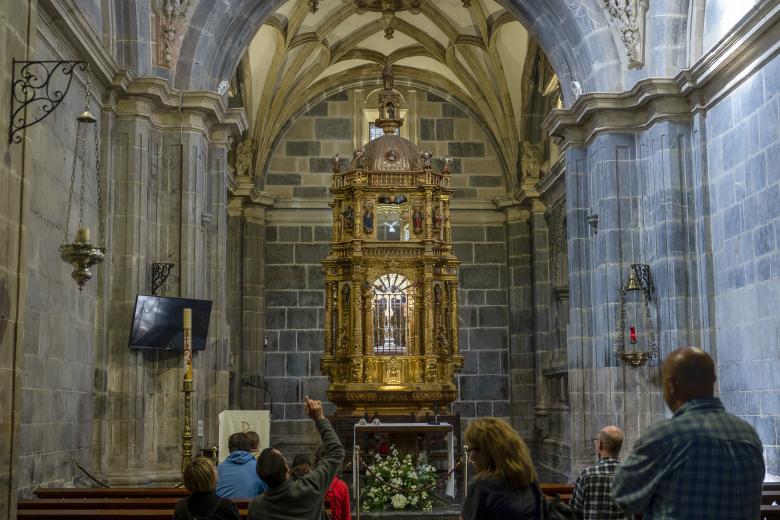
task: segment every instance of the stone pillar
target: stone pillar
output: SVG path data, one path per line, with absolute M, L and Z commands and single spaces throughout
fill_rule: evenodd
M 514 427 L 530 445 L 534 435 L 534 408 L 536 392 L 535 365 L 532 323 L 533 301 L 532 264 L 532 241 L 529 211 L 518 205 L 506 208 L 509 284 L 509 331 L 510 343 L 509 354 L 510 376 L 510 416 Z
M 227 135 L 240 133 L 241 123 L 226 123 L 217 129 L 212 122 L 230 120 L 226 113 L 214 114 L 214 107 L 223 101 L 213 93 L 184 93 L 181 97 L 162 80 L 145 80 L 129 93 L 120 93 L 116 105 L 116 119 L 112 155 L 116 158 L 111 187 L 111 252 L 106 268 L 111 274 L 107 355 L 95 369 L 106 378 L 96 378 L 96 418 L 94 422 L 95 452 L 111 482 L 133 484 L 157 480 L 168 482 L 178 479 L 179 451 L 183 409 L 180 356 L 162 352 L 127 349 L 127 328 L 136 294 L 150 294 L 152 262 L 172 262 L 176 265 L 161 295 L 213 300 L 207 350 L 195 353 L 195 399 L 193 410 L 194 449 L 217 443 L 217 414 L 228 405 L 227 357 L 229 342 L 225 313 L 227 302 L 226 266 L 227 232 L 226 199 Z M 202 421 L 204 436 L 196 436 Z
M 241 409 L 264 409 L 266 405 L 262 386 L 265 373 L 264 352 L 265 336 L 265 262 L 266 208 L 258 205 L 249 205 L 244 208 L 242 231 L 243 240 L 242 251 L 242 310 L 242 337 L 239 368 L 236 372 L 240 382 L 240 389 L 238 402 Z
M 696 209 L 690 170 L 690 135 L 688 108 L 675 89 L 659 80 L 670 91 L 651 107 L 640 106 L 641 90 L 626 98 L 624 107 L 616 108 L 597 101 L 577 123 L 552 116 L 545 124 L 552 134 L 563 138 L 566 161 L 567 228 L 569 259 L 570 319 L 568 333 L 568 350 L 571 421 L 572 475 L 596 457 L 590 439 L 606 424 L 619 424 L 624 430 L 628 447 L 651 425 L 667 413 L 662 397 L 660 361 L 669 351 L 701 338 L 701 319 L 695 306 L 690 304 L 695 294 L 697 243 L 693 240 Z M 619 293 L 633 263 L 649 265 L 655 288 L 650 306 L 660 357 L 639 368 L 628 368 L 613 352 L 615 327 L 619 309 Z M 648 331 L 640 298 L 631 298 L 626 305 L 628 326 L 636 326 L 640 348 L 647 350 Z M 602 112 L 610 111 L 611 128 L 597 123 Z M 658 111 L 665 113 L 666 120 L 655 121 Z

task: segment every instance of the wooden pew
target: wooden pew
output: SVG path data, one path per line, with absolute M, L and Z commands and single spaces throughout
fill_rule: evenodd
M 108 488 L 39 488 L 33 492 L 39 498 L 53 498 L 64 499 L 87 498 L 143 498 L 166 497 L 174 497 L 183 498 L 191 493 L 184 488 L 156 487 L 143 488 L 131 487 L 112 487 Z
M 37 509 L 112 509 L 159 509 L 168 508 L 172 510 L 181 498 L 177 497 L 155 497 L 153 498 L 88 498 L 66 499 L 20 499 L 17 503 L 18 510 Z M 232 500 L 239 509 L 248 508 L 250 500 L 245 498 L 236 498 Z
M 46 509 L 42 510 L 30 509 L 19 510 L 17 513 L 17 518 L 28 520 L 66 520 L 81 519 L 94 520 L 103 519 L 126 520 L 135 520 L 139 519 L 148 520 L 170 520 L 173 516 L 173 508 L 165 509 L 82 509 L 52 510 Z M 246 518 L 247 512 L 245 508 L 238 511 L 242 518 Z

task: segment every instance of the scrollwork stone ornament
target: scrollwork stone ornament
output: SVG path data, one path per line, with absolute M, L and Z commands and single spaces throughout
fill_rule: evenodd
M 179 31 L 183 25 L 190 7 L 194 2 L 194 0 L 154 0 L 151 7 L 158 20 L 158 39 L 160 43 L 159 57 L 160 65 L 169 66 L 175 62 L 180 42 L 178 42 Z
M 618 37 L 625 47 L 629 68 L 638 68 L 644 66 L 644 48 L 645 14 L 648 8 L 649 0 L 602 0 L 602 4 L 608 15 L 610 24 Z
M 523 179 L 538 179 L 540 171 L 540 146 L 529 141 L 523 141 L 522 148 L 522 153 L 521 166 Z
M 250 176 L 251 174 L 252 165 L 255 147 L 254 141 L 250 138 L 244 140 L 237 146 L 236 151 L 235 167 L 237 176 Z

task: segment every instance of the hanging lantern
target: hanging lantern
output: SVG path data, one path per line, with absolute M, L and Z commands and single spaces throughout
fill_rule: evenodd
M 84 110 L 77 118 L 76 146 L 72 165 L 67 212 L 63 243 L 59 248 L 61 259 L 73 266 L 74 270 L 71 275 L 81 290 L 87 281 L 91 279 L 92 275 L 90 268 L 104 260 L 105 252 L 104 239 L 103 209 L 101 196 L 100 147 L 99 132 L 96 118 L 89 110 L 91 102 L 91 75 L 88 68 L 86 87 L 86 105 Z M 90 228 L 85 226 L 83 217 L 84 209 L 84 197 L 86 181 L 86 143 L 89 125 L 93 128 L 95 147 L 95 158 L 98 216 L 98 235 L 97 244 L 91 243 Z M 78 161 L 80 157 L 80 187 L 78 203 L 79 209 L 79 216 L 77 228 L 73 242 L 68 244 L 71 213 L 73 203 Z
M 620 289 L 619 313 L 614 336 L 614 351 L 623 362 L 635 368 L 645 365 L 658 355 L 658 348 L 656 343 L 654 327 L 649 303 L 651 299 L 653 287 L 648 264 L 632 264 L 628 280 Z M 628 292 L 640 292 L 642 305 L 644 310 L 644 324 L 646 329 L 647 343 L 647 350 L 640 350 L 635 346 L 638 344 L 636 327 L 630 326 L 629 341 L 635 350 L 626 351 L 625 331 L 626 325 L 626 296 Z

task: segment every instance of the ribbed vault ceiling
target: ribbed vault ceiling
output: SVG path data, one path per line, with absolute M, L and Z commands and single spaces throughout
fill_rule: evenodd
M 352 0 L 321 0 L 315 13 L 311 13 L 308 0 L 287 0 L 260 29 L 250 45 L 244 63 L 247 106 L 253 126 L 252 135 L 257 145 L 255 171 L 261 172 L 276 139 L 289 120 L 310 102 L 325 92 L 361 78 L 367 81 L 379 80 L 379 72 L 386 58 L 392 62 L 397 80 L 426 84 L 454 96 L 478 115 L 496 142 L 507 172 L 516 171 L 520 138 L 521 80 L 529 42 L 528 32 L 509 13 L 493 0 L 471 0 L 465 3 L 461 0 L 426 0 L 417 15 L 407 11 L 398 12 L 392 20 L 393 38 L 387 39 L 381 13 L 369 11 L 360 13 Z M 516 185 L 518 179 L 511 179 L 511 185 Z

